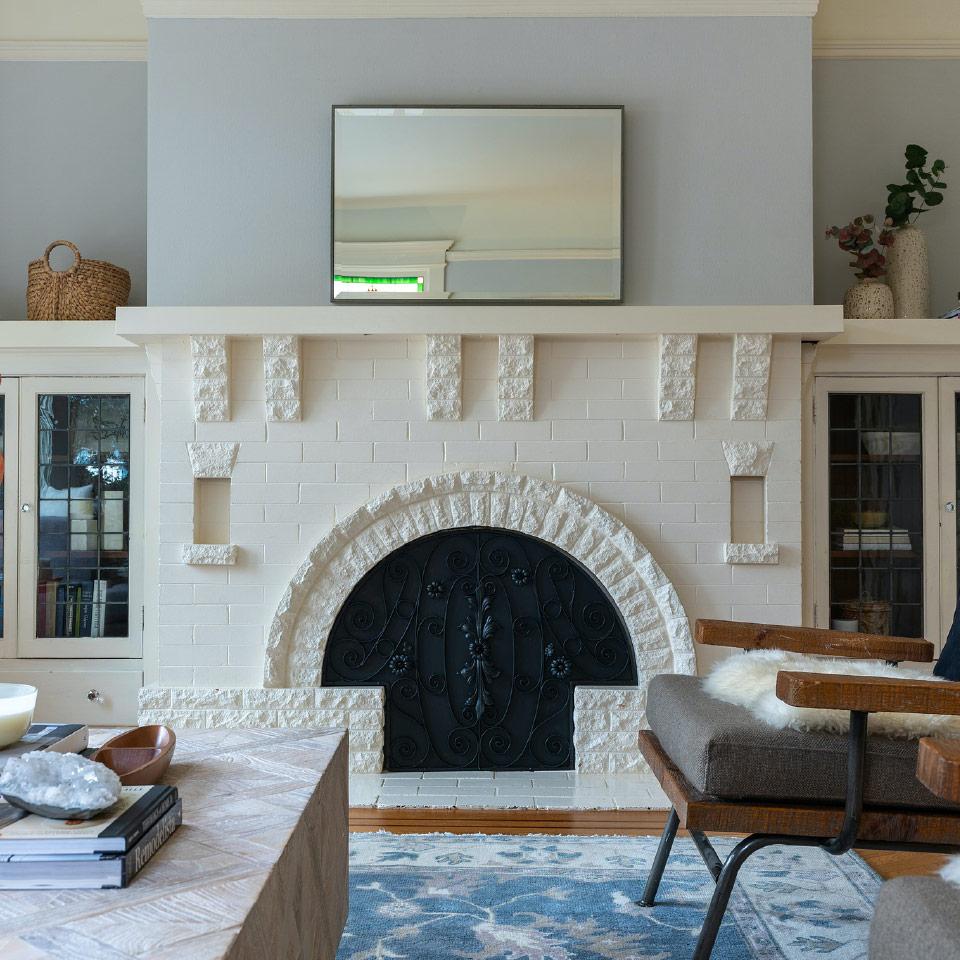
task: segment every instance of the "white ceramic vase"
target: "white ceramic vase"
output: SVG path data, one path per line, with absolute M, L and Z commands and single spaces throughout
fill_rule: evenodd
M 895 318 L 925 318 L 930 316 L 928 255 L 925 235 L 920 228 L 910 225 L 896 231 L 894 241 L 887 254 L 888 282 L 893 294 Z
M 859 280 L 846 291 L 843 302 L 844 319 L 888 319 L 894 317 L 894 300 L 892 292 L 888 285 L 876 278 L 865 278 Z

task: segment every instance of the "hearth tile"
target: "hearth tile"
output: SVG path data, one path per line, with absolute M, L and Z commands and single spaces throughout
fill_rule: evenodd
M 458 798 L 456 808 L 489 809 L 529 809 L 533 807 L 529 798 L 523 798 L 499 796 L 490 797 L 486 796 L 483 797 L 470 797 Z
M 392 798 L 389 803 L 379 803 L 380 807 L 413 808 L 452 809 L 456 807 L 455 798 L 437 795 L 423 795 L 411 797 L 405 796 Z
M 489 781 L 462 781 L 457 784 L 456 790 L 459 795 L 469 796 L 480 795 L 495 796 L 497 792 L 493 780 Z M 427 792 L 432 791 L 432 785 L 423 784 L 420 789 Z
M 381 786 L 380 791 L 381 795 L 386 796 L 400 795 L 405 794 L 416 795 L 420 781 L 388 781 Z M 455 789 L 455 781 L 452 783 Z
M 449 785 L 431 782 L 422 784 L 417 791 L 418 796 L 431 795 L 457 797 L 463 795 L 482 795 L 495 796 L 495 792 L 491 782 L 490 786 L 482 785 L 463 785 L 453 784 Z

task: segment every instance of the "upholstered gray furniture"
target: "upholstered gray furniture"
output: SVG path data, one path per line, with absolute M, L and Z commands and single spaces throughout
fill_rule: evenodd
M 869 960 L 960 960 L 960 889 L 934 876 L 898 877 L 884 884 L 878 896 L 870 932 Z
M 678 829 L 687 829 L 716 884 L 692 959 L 709 960 L 739 870 L 754 853 L 767 847 L 812 846 L 840 856 L 854 847 L 952 853 L 960 849 L 960 794 L 947 803 L 930 780 L 931 790 L 918 781 L 917 767 L 926 747 L 911 741 L 869 735 L 869 714 L 895 712 L 960 716 L 960 683 L 788 671 L 777 673 L 776 697 L 795 707 L 845 711 L 851 726 L 845 735 L 779 729 L 763 724 L 747 710 L 709 698 L 697 677 L 660 675 L 648 685 L 646 712 L 651 729 L 639 732 L 639 748 L 673 804 L 639 904 L 653 909 Z M 774 649 L 853 659 L 932 662 L 935 648 L 925 640 L 776 625 L 700 620 L 694 632 L 699 643 L 752 650 Z M 722 860 L 707 833 L 746 834 Z M 885 956 L 876 960 L 932 960 L 940 954 L 917 952 Z
M 692 786 L 704 794 L 727 800 L 824 801 L 844 802 L 847 790 L 849 735 L 774 728 L 757 719 L 744 708 L 714 699 L 703 690 L 701 678 L 676 675 L 659 675 L 648 684 L 647 720 L 661 745 Z M 870 735 L 867 742 L 864 772 L 864 803 L 908 807 L 949 806 L 947 802 L 933 794 L 916 779 L 918 741 Z

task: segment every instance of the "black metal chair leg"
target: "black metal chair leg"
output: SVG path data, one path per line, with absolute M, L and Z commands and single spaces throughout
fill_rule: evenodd
M 747 837 L 735 846 L 725 861 L 719 876 L 693 956 L 692 960 L 709 960 L 740 868 L 749 857 L 764 847 L 774 845 L 817 845 L 811 842 L 811 838 L 756 834 Z
M 643 895 L 638 904 L 644 907 L 650 907 L 654 906 L 659 887 L 679 826 L 679 818 L 675 809 L 671 808 L 645 887 Z

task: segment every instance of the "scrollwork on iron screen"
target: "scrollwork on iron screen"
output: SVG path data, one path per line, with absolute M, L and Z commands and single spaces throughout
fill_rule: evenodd
M 354 587 L 335 620 L 326 648 L 322 677 L 324 686 L 385 686 L 385 766 L 386 770 L 485 769 L 571 769 L 574 764 L 573 731 L 573 689 L 577 684 L 629 686 L 638 682 L 629 633 L 612 599 L 589 571 L 572 558 L 539 539 L 511 531 L 472 527 L 440 532 L 408 543 L 374 566 Z

